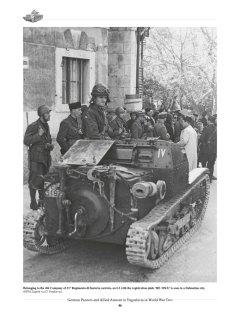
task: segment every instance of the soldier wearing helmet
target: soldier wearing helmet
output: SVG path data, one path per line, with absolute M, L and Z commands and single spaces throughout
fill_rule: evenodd
M 43 105 L 38 108 L 37 112 L 40 119 L 32 123 L 27 127 L 24 138 L 24 143 L 28 148 L 28 155 L 29 177 L 28 181 L 31 200 L 30 208 L 36 211 L 42 202 L 44 194 L 44 188 L 43 175 L 47 174 L 48 171 L 51 164 L 51 157 L 50 153 L 53 148 L 49 127 L 47 122 L 50 120 L 50 114 L 51 110 L 47 105 Z M 37 204 L 36 197 L 36 190 L 38 190 L 39 196 L 39 201 Z
M 126 124 L 123 118 L 123 116 L 125 113 L 125 111 L 123 107 L 117 107 L 115 111 L 116 117 L 110 121 L 109 122 L 109 135 L 112 139 L 116 139 L 120 140 L 129 137 L 129 134 L 126 129 Z
M 96 84 L 93 88 L 91 94 L 92 96 L 87 114 L 83 117 L 84 126 L 86 130 L 85 134 L 87 138 L 92 139 L 104 139 L 109 138 L 107 132 L 107 121 L 105 113 L 105 109 L 109 101 L 110 103 L 109 95 L 109 91 L 104 85 L 100 84 Z

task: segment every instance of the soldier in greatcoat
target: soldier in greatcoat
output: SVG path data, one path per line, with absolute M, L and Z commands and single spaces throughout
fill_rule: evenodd
M 64 155 L 68 150 L 77 140 L 82 139 L 83 139 L 82 125 L 81 116 L 81 104 L 80 102 L 77 102 L 69 104 L 70 114 L 68 117 L 61 122 L 59 130 L 57 137 L 57 141 L 61 148 L 61 154 Z
M 31 202 L 29 207 L 34 210 L 37 210 L 42 203 L 44 194 L 44 185 L 43 176 L 47 174 L 51 164 L 51 157 L 50 153 L 53 149 L 49 126 L 47 122 L 50 120 L 50 109 L 47 105 L 43 105 L 38 108 L 37 112 L 40 119 L 32 123 L 27 127 L 24 138 L 24 143 L 28 148 L 29 174 L 29 181 L 28 179 Z M 38 190 L 39 196 L 39 200 L 37 204 L 36 197 L 36 190 Z

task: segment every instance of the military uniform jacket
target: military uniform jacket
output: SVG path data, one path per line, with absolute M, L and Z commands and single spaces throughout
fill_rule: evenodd
M 51 144 L 53 142 L 52 141 L 48 124 L 46 123 L 43 124 L 41 120 L 39 118 L 38 120 L 29 125 L 26 130 L 24 138 L 24 144 L 29 147 L 29 160 L 33 162 L 38 162 L 43 164 L 47 167 L 50 167 L 51 163 L 51 159 L 50 150 L 47 146 L 47 143 Z M 41 128 L 45 131 L 41 137 L 38 133 L 39 128 Z
M 145 138 L 144 125 L 143 125 L 139 122 L 135 120 L 132 125 L 132 138 L 135 139 L 141 139 Z
M 170 140 L 167 137 L 167 130 L 165 125 L 163 124 L 157 123 L 156 125 L 155 123 L 154 130 L 154 136 L 159 138 L 161 140 Z
M 88 111 L 84 117 L 83 119 L 84 125 L 86 132 L 85 134 L 87 138 L 92 139 L 104 139 L 105 131 L 107 123 L 106 124 L 106 119 L 103 108 L 99 107 L 94 104 L 90 104 Z
M 108 132 L 110 137 L 113 139 L 121 139 L 123 133 L 126 133 L 125 124 L 123 120 L 119 117 L 116 117 L 116 118 L 109 122 L 109 127 L 110 127 Z
M 59 130 L 57 137 L 57 141 L 61 148 L 61 154 L 65 154 L 70 147 L 78 140 L 83 138 L 83 135 L 81 131 L 81 123 L 76 120 L 78 119 L 73 118 L 70 114 L 68 117 L 61 122 Z

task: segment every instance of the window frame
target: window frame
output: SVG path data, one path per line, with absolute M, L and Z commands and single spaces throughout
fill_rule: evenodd
M 55 79 L 56 83 L 55 98 L 55 110 L 58 112 L 65 112 L 69 110 L 68 104 L 62 103 L 62 58 L 65 57 L 70 58 L 74 58 L 89 61 L 85 64 L 84 62 L 83 81 L 85 82 L 84 89 L 82 93 L 82 104 L 88 104 L 90 96 L 91 89 L 95 83 L 95 52 L 86 51 L 82 50 L 78 50 L 65 48 L 56 48 L 56 52 L 55 56 L 56 66 L 55 64 L 56 75 Z

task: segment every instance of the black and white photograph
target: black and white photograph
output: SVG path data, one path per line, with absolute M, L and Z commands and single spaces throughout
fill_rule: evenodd
M 209 27 L 86 27 L 23 27 L 23 77 L 24 149 L 24 213 L 23 218 L 24 282 L 217 282 L 216 224 L 217 164 L 217 28 Z
M 24 0 L 18 3 L 10 1 L 2 6 L 1 31 L 2 83 L 1 160 L 1 209 L 2 225 L 1 286 L 2 318 L 66 319 L 82 317 L 112 319 L 145 319 L 151 317 L 174 319 L 207 319 L 224 318 L 235 319 L 237 314 L 239 266 L 237 249 L 239 217 L 238 213 L 239 179 L 237 144 L 239 111 L 238 104 L 239 46 L 238 42 L 239 18 L 235 1 L 225 2 L 208 1 L 194 2 L 188 0 L 165 2 L 152 0 L 145 2 L 101 0 L 57 2 Z

